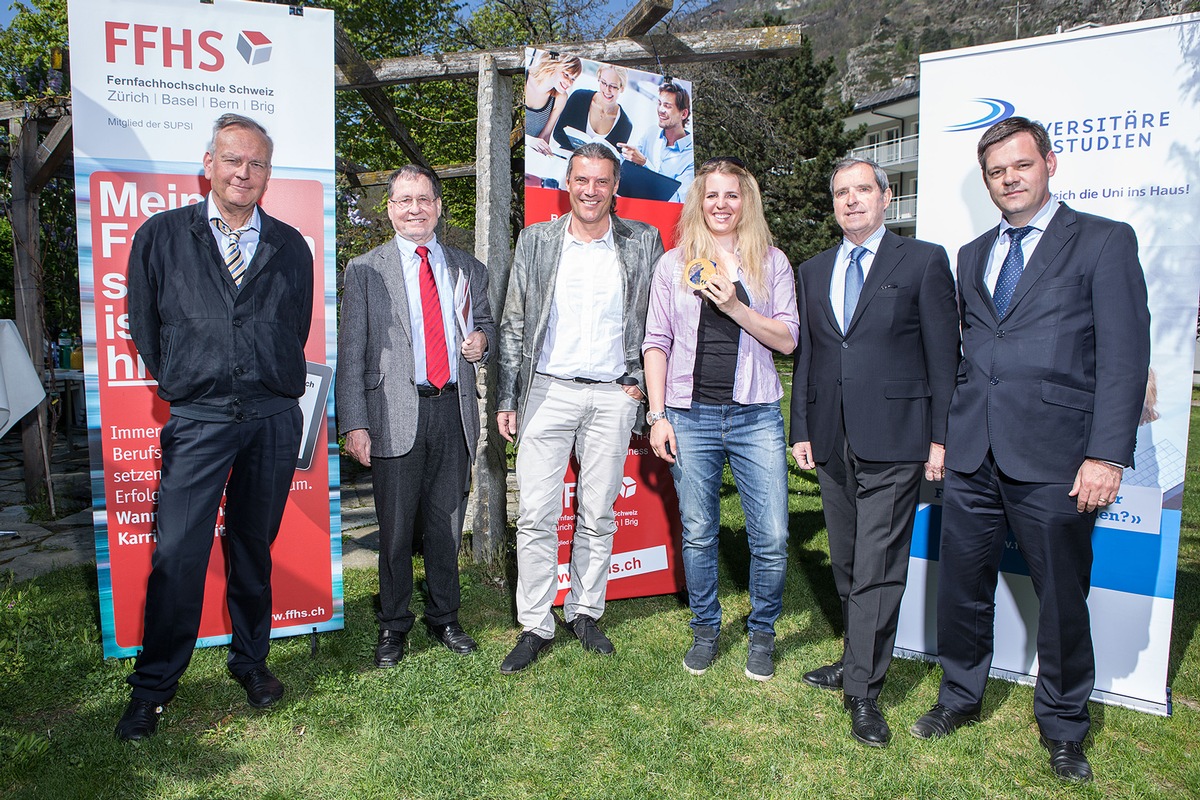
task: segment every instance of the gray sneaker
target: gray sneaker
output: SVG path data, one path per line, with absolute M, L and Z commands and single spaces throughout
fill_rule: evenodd
M 693 629 L 693 643 L 685 655 L 683 661 L 683 665 L 688 672 L 694 675 L 703 675 L 713 663 L 717 655 L 717 641 L 719 633 L 719 628 L 700 626 Z
M 762 681 L 770 680 L 774 676 L 773 655 L 775 644 L 775 635 L 771 633 L 751 631 L 749 635 L 748 655 L 745 675 L 753 680 Z

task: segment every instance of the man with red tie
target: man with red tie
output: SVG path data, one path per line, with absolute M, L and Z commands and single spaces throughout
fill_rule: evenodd
M 474 365 L 483 360 L 496 333 L 488 304 L 488 274 L 484 265 L 467 253 L 439 242 L 435 233 L 442 210 L 441 183 L 433 171 L 410 163 L 392 173 L 388 183 L 388 213 L 397 237 L 350 262 L 345 272 L 338 343 L 337 409 L 339 433 L 344 434 L 347 453 L 373 471 L 373 489 L 380 530 L 378 640 L 373 661 L 378 668 L 394 667 L 403 658 L 407 635 L 416 619 L 409 606 L 412 593 L 414 541 L 421 542 L 428 588 L 423 620 L 430 637 L 457 654 L 472 654 L 478 646 L 459 624 L 460 591 L 457 558 L 465 502 L 480 429 Z

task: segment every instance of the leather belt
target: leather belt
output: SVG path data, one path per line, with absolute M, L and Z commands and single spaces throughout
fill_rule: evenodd
M 417 392 L 419 397 L 424 398 L 438 397 L 444 395 L 455 393 L 457 392 L 457 385 L 452 382 L 439 389 L 430 385 L 417 385 Z

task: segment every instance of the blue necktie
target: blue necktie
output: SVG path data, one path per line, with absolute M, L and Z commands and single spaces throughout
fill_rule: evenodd
M 1024 268 L 1024 260 L 1021 244 L 1022 239 L 1028 234 L 1035 229 L 1032 225 L 1018 228 L 1010 228 L 1007 232 L 1010 237 L 1010 243 L 1008 251 L 999 273 L 995 289 L 993 293 L 993 299 L 998 315 L 1004 317 Z
M 845 285 L 843 323 L 843 333 L 848 330 L 863 287 L 864 279 L 861 260 L 870 251 L 862 246 L 857 246 L 850 252 L 850 262 L 846 272 Z

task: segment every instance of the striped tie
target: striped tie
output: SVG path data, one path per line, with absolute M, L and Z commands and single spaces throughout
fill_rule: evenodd
M 235 283 L 239 288 L 247 268 L 245 259 L 239 245 L 240 236 L 250 228 L 233 229 L 221 219 L 215 217 L 213 221 L 217 228 L 227 239 L 223 252 L 224 261 L 229 272 Z

